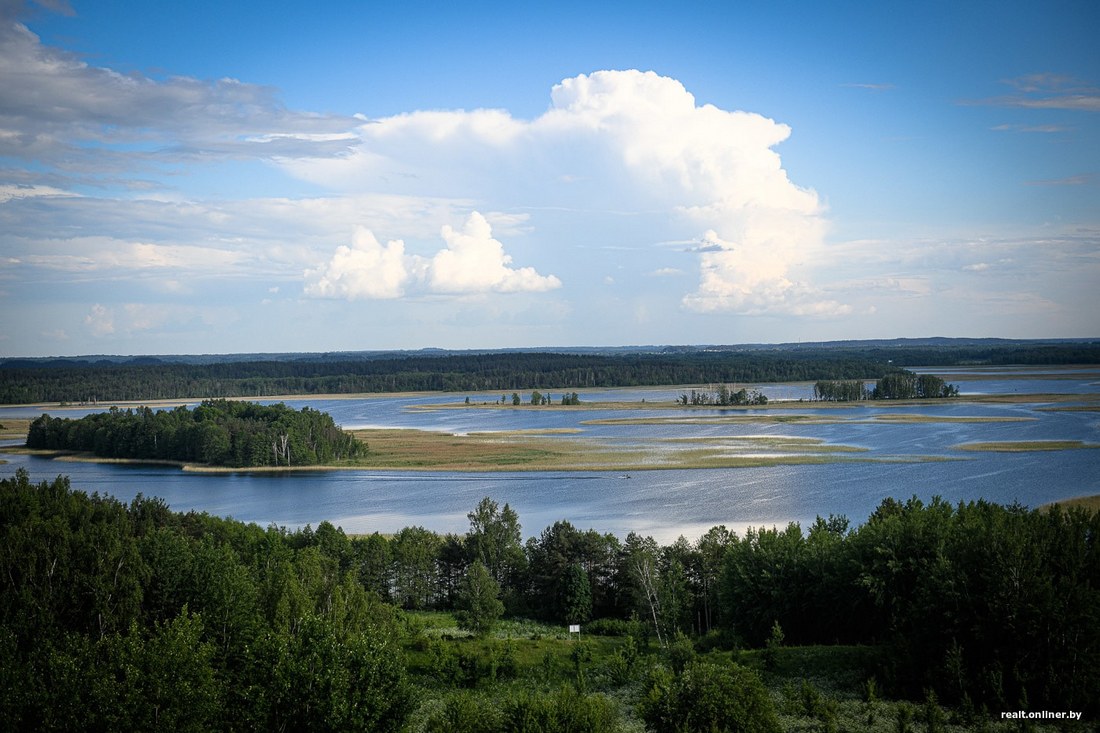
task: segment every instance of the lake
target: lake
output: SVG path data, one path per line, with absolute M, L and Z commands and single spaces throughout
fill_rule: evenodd
M 563 429 L 582 431 L 566 435 L 643 448 L 671 438 L 808 438 L 865 449 L 854 462 L 719 469 L 651 470 L 620 472 L 500 472 L 482 473 L 352 470 L 259 474 L 198 474 L 167 467 L 63 462 L 29 456 L 5 455 L 0 477 L 24 466 L 35 481 L 68 475 L 77 490 L 110 494 L 128 502 L 139 493 L 163 497 L 175 511 L 198 510 L 260 524 L 297 527 L 328 520 L 350 533 L 391 532 L 416 524 L 439 532 L 468 530 L 467 513 L 486 495 L 518 511 L 525 536 L 536 535 L 558 519 L 621 536 L 635 530 L 667 544 L 683 533 L 690 541 L 718 523 L 742 533 L 746 527 L 811 523 L 817 515 L 841 514 L 862 523 L 884 497 L 931 499 L 936 494 L 952 502 L 980 499 L 1033 506 L 1078 495 L 1100 494 L 1100 449 L 1009 452 L 959 451 L 963 443 L 1054 440 L 1100 443 L 1100 369 L 929 370 L 959 385 L 963 399 L 910 406 L 822 407 L 808 401 L 780 412 L 821 418 L 812 422 L 778 423 L 768 418 L 781 410 L 700 410 L 668 408 L 684 388 L 636 388 L 580 391 L 583 402 L 664 403 L 663 409 L 586 409 L 584 405 L 564 410 L 460 409 L 467 395 L 474 403 L 499 401 L 501 393 L 390 396 L 349 399 L 292 399 L 285 404 L 327 411 L 345 428 L 379 427 L 466 432 Z M 808 399 L 811 384 L 756 385 L 773 400 Z M 966 402 L 966 395 L 1011 394 L 1021 401 L 1005 404 Z M 0 417 L 34 417 L 42 410 L 0 407 Z M 760 419 L 732 422 L 697 420 L 701 416 L 750 415 Z M 78 416 L 88 410 L 53 410 L 51 415 Z M 657 424 L 639 424 L 638 417 L 658 418 Z M 1058 402 L 1042 395 L 1062 395 Z

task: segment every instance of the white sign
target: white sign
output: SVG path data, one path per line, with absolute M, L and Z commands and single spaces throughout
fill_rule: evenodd
M 580 625 L 569 625 L 569 633 L 580 633 Z

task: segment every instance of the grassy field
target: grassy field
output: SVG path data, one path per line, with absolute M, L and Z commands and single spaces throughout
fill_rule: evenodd
M 813 414 L 780 414 L 661 416 L 608 418 L 598 418 L 582 421 L 585 425 L 705 425 L 730 424 L 796 424 L 819 425 L 843 424 L 906 423 L 992 423 L 1032 421 L 1037 418 L 1014 416 L 993 417 L 983 416 L 943 416 L 895 413 L 857 417 Z
M 657 640 L 585 634 L 569 634 L 564 627 L 523 620 L 502 620 L 488 636 L 479 639 L 459 629 L 450 613 L 406 612 L 407 635 L 403 644 L 410 675 L 417 689 L 417 708 L 407 729 L 412 733 L 425 730 L 431 717 L 438 714 L 447 697 L 466 694 L 483 703 L 530 691 L 551 691 L 569 685 L 614 702 L 622 731 L 641 733 L 646 729 L 638 711 L 650 670 L 692 658 L 721 665 L 734 663 L 754 669 L 765 683 L 784 731 L 847 731 L 862 733 L 929 730 L 929 719 L 941 733 L 985 730 L 996 733 L 1021 730 L 1017 723 L 1001 720 L 999 713 L 953 710 L 928 699 L 914 700 L 897 699 L 875 679 L 885 660 L 886 649 L 862 646 L 779 647 L 769 668 L 763 650 L 721 649 L 706 643 L 675 644 L 676 652 L 658 646 Z M 1031 731 L 1086 730 L 1081 727 L 1030 726 Z
M 25 439 L 31 421 L 27 419 L 15 419 L 5 418 L 0 421 L 0 440 L 10 440 Z
M 787 465 L 852 460 L 851 454 L 862 452 L 863 448 L 830 444 L 815 439 L 722 437 L 663 439 L 622 443 L 592 439 L 558 437 L 537 431 L 516 431 L 460 435 L 412 430 L 373 429 L 352 431 L 369 446 L 369 454 L 358 462 L 356 466 L 380 469 L 474 471 L 497 470 L 606 470 L 623 471 L 661 468 L 725 467 Z
M 1092 495 L 1061 500 L 1041 506 L 1040 509 L 1047 509 L 1054 504 L 1058 504 L 1064 508 L 1077 507 L 1092 511 L 1100 511 L 1100 495 Z

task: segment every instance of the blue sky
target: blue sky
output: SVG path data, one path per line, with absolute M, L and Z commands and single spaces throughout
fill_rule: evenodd
M 0 2 L 0 356 L 768 342 L 929 336 L 1100 337 L 1100 11 L 1096 2 L 836 3 L 408 3 Z

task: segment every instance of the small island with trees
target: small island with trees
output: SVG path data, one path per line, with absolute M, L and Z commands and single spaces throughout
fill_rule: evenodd
M 814 399 L 819 400 L 845 402 L 849 401 L 935 399 L 959 397 L 959 390 L 957 385 L 948 384 L 941 378 L 931 374 L 916 374 L 907 370 L 901 370 L 891 373 L 878 380 L 873 388 L 869 388 L 863 380 L 820 380 L 814 384 Z
M 328 414 L 306 407 L 296 411 L 283 404 L 263 405 L 256 403 L 219 399 L 204 401 L 192 410 L 184 405 L 168 410 L 114 408 L 77 419 L 57 418 L 45 414 L 30 422 L 26 443 L 28 449 L 90 452 L 98 457 L 156 461 L 197 462 L 212 466 L 241 467 L 282 467 L 332 465 L 352 460 L 367 452 L 364 444 L 337 426 Z

